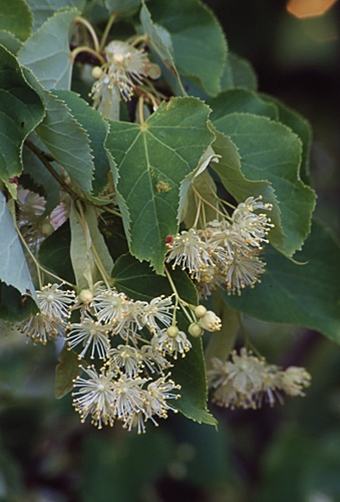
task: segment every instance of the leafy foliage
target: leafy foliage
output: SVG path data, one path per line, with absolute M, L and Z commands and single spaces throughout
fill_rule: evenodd
M 0 25 L 0 180 L 0 318 L 11 322 L 24 321 L 16 327 L 37 341 L 60 336 L 70 343 L 71 335 L 85 350 L 78 356 L 64 345 L 56 375 L 56 397 L 66 396 L 74 384 L 81 387 L 74 402 L 84 421 L 89 414 L 96 425 L 111 424 L 118 417 L 126 428 L 144 427 L 138 420 L 155 422 L 174 408 L 193 421 L 213 425 L 217 423 L 207 410 L 206 366 L 201 337 L 204 331 L 218 331 L 229 322 L 232 329 L 223 328 L 207 349 L 209 367 L 213 367 L 212 354 L 226 358 L 238 336 L 238 312 L 270 322 L 288 323 L 318 330 L 339 343 L 339 278 L 336 273 L 340 249 L 325 228 L 310 224 L 316 198 L 308 180 L 311 131 L 307 121 L 273 97 L 258 93 L 256 76 L 248 62 L 229 52 L 225 36 L 214 14 L 200 0 L 98 1 L 72 0 L 18 0 L 0 3 L 2 14 Z M 146 362 L 126 374 L 111 354 L 119 349 L 119 336 L 131 352 L 141 350 L 139 342 L 158 355 L 158 362 L 147 360 L 150 372 L 141 380 Z M 240 386 L 234 389 L 233 406 L 256 407 L 272 397 L 263 387 L 252 395 L 247 387 L 242 403 Z M 100 396 L 104 389 L 115 401 L 106 406 L 105 399 L 86 403 L 86 384 L 76 363 L 80 357 Z M 135 402 L 118 403 L 113 391 L 125 379 L 139 392 Z M 166 358 L 172 359 L 171 380 L 165 380 Z M 226 399 L 231 377 L 222 381 Z M 91 367 L 85 353 L 92 343 Z M 215 300 L 195 308 L 212 294 Z M 272 244 L 265 252 L 266 264 L 261 259 L 268 240 Z M 159 380 L 154 374 L 157 364 L 161 366 Z M 89 102 L 72 90 L 78 87 Z M 106 387 L 100 383 L 113 374 Z M 294 395 L 301 394 L 301 388 L 293 387 Z M 113 108 L 117 121 L 106 111 Z M 300 385 L 309 380 L 304 372 Z M 29 258 L 26 262 L 20 238 Z M 180 398 L 171 392 L 180 388 Z M 275 395 L 283 388 L 276 384 Z

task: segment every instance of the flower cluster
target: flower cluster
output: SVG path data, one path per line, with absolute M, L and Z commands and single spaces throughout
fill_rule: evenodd
M 144 50 L 137 49 L 125 41 L 116 40 L 109 43 L 105 50 L 106 63 L 101 68 L 97 67 L 93 74 L 97 79 L 92 88 L 91 94 L 94 101 L 93 105 L 104 117 L 115 119 L 115 109 L 118 105 L 120 100 L 128 101 L 132 98 L 133 91 L 136 85 L 141 85 L 144 79 L 152 72 L 153 66 Z
M 230 218 L 209 221 L 203 229 L 197 229 L 192 228 L 187 231 L 182 231 L 167 243 L 168 252 L 167 261 L 173 263 L 173 267 L 180 265 L 183 269 L 187 268 L 192 278 L 196 280 L 202 296 L 206 297 L 223 284 L 226 286 L 228 294 L 239 294 L 247 286 L 254 287 L 255 283 L 260 281 L 260 277 L 264 273 L 265 263 L 259 258 L 264 244 L 268 242 L 267 235 L 273 225 L 267 215 L 263 213 L 257 214 L 256 210 L 271 210 L 272 206 L 262 202 L 261 198 L 250 197 L 244 202 L 239 204 Z
M 80 376 L 74 380 L 74 405 L 84 422 L 89 415 L 94 424 L 100 428 L 104 425 L 112 425 L 117 420 L 123 421 L 123 426 L 130 430 L 135 426 L 139 432 L 145 432 L 145 422 L 151 420 L 155 425 L 157 418 L 166 418 L 169 410 L 176 411 L 167 401 L 180 397 L 175 391 L 181 389 L 170 377 L 169 369 L 172 365 L 171 361 L 179 356 L 184 357 L 192 346 L 187 334 L 176 326 L 176 308 L 171 297 L 160 296 L 153 298 L 150 302 L 131 299 L 114 288 L 105 287 L 101 281 L 94 285 L 93 290 L 82 290 L 76 298 L 73 291 L 65 291 L 56 284 L 44 286 L 37 294 L 41 312 L 18 324 L 18 329 L 34 341 L 45 344 L 47 340 L 60 336 L 66 340 L 69 349 L 77 352 L 80 360 L 91 359 L 101 363 L 94 365 L 83 364 L 82 369 L 85 376 Z M 201 306 L 191 306 L 191 317 L 193 321 L 188 330 L 194 336 L 200 336 L 204 330 L 217 331 L 221 326 L 221 321 L 214 313 Z M 200 331 L 191 328 L 197 324 Z
M 224 362 L 217 358 L 212 358 L 212 369 L 208 371 L 209 386 L 213 389 L 212 399 L 217 405 L 233 409 L 237 407 L 248 409 L 250 408 L 255 409 L 262 406 L 263 402 L 267 402 L 272 407 L 276 400 L 282 403 L 282 393 L 291 396 L 304 396 L 303 388 L 310 385 L 311 376 L 304 368 L 292 366 L 283 371 L 275 365 L 270 365 L 262 358 L 258 358 L 244 348 L 242 348 L 239 355 L 234 350 L 231 354 L 231 360 Z
M 68 320 L 71 314 L 71 307 L 74 301 L 75 295 L 73 291 L 63 290 L 56 284 L 49 284 L 36 291 L 40 306 L 40 312 L 17 324 L 16 327 L 20 332 L 32 339 L 33 342 L 39 342 L 43 344 L 47 343 L 48 339 L 53 339 L 57 336 L 64 336 Z

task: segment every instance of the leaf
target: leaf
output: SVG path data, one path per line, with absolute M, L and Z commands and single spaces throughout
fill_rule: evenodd
M 95 167 L 93 183 L 93 195 L 99 195 L 106 186 L 108 181 L 108 174 L 110 170 L 110 166 L 104 146 L 104 142 L 106 138 L 109 128 L 108 124 L 97 111 L 90 107 L 86 101 L 79 97 L 79 95 L 71 91 L 55 91 L 55 94 L 66 103 L 72 114 L 78 122 L 88 134 L 90 141 L 90 145 L 95 161 Z
M 8 31 L 4 30 L 0 30 L 0 45 L 4 46 L 11 54 L 16 55 L 22 46 L 23 45 L 21 41 L 13 34 Z
M 0 282 L 0 319 L 6 320 L 10 323 L 15 323 L 23 320 L 30 316 L 36 314 L 39 310 L 37 304 L 30 295 L 26 295 L 22 296 L 20 292 L 15 287 L 8 285 L 1 281 Z M 6 335 L 1 328 L 0 330 L 0 334 Z
M 74 284 L 75 280 L 70 257 L 70 243 L 71 239 L 69 222 L 66 222 L 46 239 L 42 243 L 39 252 L 39 262 L 45 267 L 53 272 L 61 278 L 69 282 Z
M 215 129 L 212 124 L 210 126 L 216 137 L 213 147 L 214 151 L 221 157 L 218 163 L 211 163 L 211 167 L 218 175 L 223 185 L 230 194 L 235 198 L 238 203 L 245 201 L 248 197 L 253 196 L 255 197 L 262 196 L 265 201 L 271 203 L 273 206 L 270 217 L 275 226 L 271 230 L 269 236 L 270 242 L 276 246 L 280 246 L 284 241 L 284 236 L 281 225 L 280 208 L 274 191 L 270 183 L 264 180 L 258 181 L 249 180 L 244 175 L 241 169 L 241 159 L 237 148 L 233 141 Z
M 310 175 L 310 154 L 312 142 L 312 129 L 308 121 L 296 111 L 290 108 L 277 99 L 267 95 L 261 94 L 261 95 L 268 103 L 272 103 L 276 107 L 278 114 L 277 120 L 278 120 L 287 126 L 296 134 L 297 134 L 302 142 L 303 149 L 302 154 L 301 174 L 304 180 Z
M 107 9 L 110 13 L 114 13 L 117 15 L 121 15 L 137 9 L 141 4 L 142 0 L 104 0 L 104 4 Z
M 242 88 L 254 91 L 258 90 L 257 89 L 257 78 L 255 73 L 250 63 L 246 60 L 230 52 L 227 55 L 226 61 L 224 66 L 221 84 L 221 92 L 226 90 L 238 88 Z
M 213 109 L 210 119 L 214 122 L 220 118 L 231 113 L 238 112 L 244 112 L 259 115 L 267 116 L 268 118 L 277 119 L 278 117 L 277 107 L 264 99 L 255 92 L 242 89 L 235 89 L 231 90 L 228 90 L 222 93 L 217 97 L 210 100 L 208 105 Z
M 56 367 L 55 391 L 55 395 L 56 399 L 61 399 L 70 392 L 73 388 L 73 381 L 77 376 L 81 374 L 81 370 L 79 366 L 79 360 L 77 354 L 67 348 L 67 344 L 65 344 L 58 358 L 59 363 Z
M 47 20 L 24 44 L 18 55 L 19 62 L 30 69 L 43 87 L 46 89 L 69 89 L 71 83 L 72 61 L 71 53 L 69 49 L 69 28 L 78 11 L 74 9 L 57 13 Z
M 340 249 L 328 230 L 314 221 L 311 232 L 302 249 L 295 257 L 300 266 L 287 259 L 273 248 L 268 248 L 265 255 L 266 269 L 261 284 L 256 285 L 255 290 L 244 290 L 240 297 L 233 297 L 223 294 L 225 302 L 231 307 L 248 315 L 264 321 L 289 324 L 301 326 L 319 331 L 335 342 L 340 343 L 340 271 L 339 267 L 340 257 Z
M 168 31 L 163 27 L 153 23 L 150 13 L 143 1 L 143 5 L 140 14 L 140 20 L 145 33 L 147 36 L 147 42 L 151 49 L 164 65 L 162 69 L 162 74 L 172 89 L 175 95 L 180 96 L 185 96 L 186 93 L 181 81 L 179 74 L 175 65 L 171 37 Z
M 13 0 L 9 1 L 5 0 L 0 0 L 0 10 L 1 14 L 0 19 L 0 30 L 5 30 L 11 33 L 21 41 L 25 41 L 30 36 L 33 20 L 31 12 L 27 4 L 24 0 Z
M 75 8 L 81 12 L 85 8 L 86 0 L 60 0 L 56 1 L 50 0 L 26 0 L 33 14 L 34 24 L 34 31 L 36 31 L 40 26 L 44 24 L 47 19 L 52 16 L 56 12 L 68 8 Z
M 35 292 L 35 290 L 17 232 L 16 232 L 13 221 L 7 206 L 5 197 L 0 191 L 0 233 L 1 237 L 0 242 L 0 280 L 8 286 L 11 286 L 17 290 L 21 296 L 32 297 L 37 304 L 38 301 Z
M 63 100 L 59 99 L 52 91 L 48 91 L 43 88 L 28 69 L 24 69 L 25 76 L 27 80 L 38 93 L 45 106 L 46 115 L 43 121 L 35 131 L 59 164 L 65 169 L 73 181 L 77 183 L 82 190 L 89 195 L 92 189 L 92 175 L 94 168 L 93 157 L 91 151 L 89 138 L 87 133 L 76 120 Z
M 172 370 L 172 378 L 181 385 L 181 398 L 173 404 L 186 417 L 198 422 L 212 425 L 216 425 L 216 421 L 209 413 L 206 408 L 207 392 L 205 369 L 201 340 L 190 337 L 192 348 L 185 357 L 173 362 L 175 366 Z M 164 294 L 169 296 L 173 293 L 169 283 L 166 278 L 155 274 L 145 261 L 141 263 L 128 254 L 120 257 L 115 264 L 112 273 L 115 287 L 133 299 L 150 301 L 154 297 Z M 190 279 L 183 271 L 176 269 L 171 275 L 180 296 L 189 303 L 197 305 L 197 291 Z M 180 329 L 186 330 L 188 325 L 187 319 L 179 314 L 179 323 Z
M 300 248 L 310 231 L 311 216 L 315 205 L 315 195 L 313 190 L 301 181 L 299 173 L 302 149 L 300 140 L 293 132 L 281 123 L 272 121 L 265 117 L 244 113 L 231 113 L 214 121 L 216 128 L 231 138 L 237 147 L 241 158 L 241 169 L 246 178 L 253 181 L 269 181 L 275 191 L 281 212 L 281 222 L 285 237 L 284 242 L 276 246 L 285 254 L 291 255 Z
M 114 173 L 117 192 L 120 197 L 119 203 L 121 208 L 126 235 L 129 242 L 130 252 L 139 259 L 149 261 L 158 273 L 162 273 L 165 251 L 165 236 L 177 234 L 180 199 L 185 197 L 187 188 L 182 182 L 194 171 L 201 156 L 213 139 L 213 135 L 207 128 L 208 107 L 194 98 L 173 98 L 167 103 L 163 103 L 158 109 L 143 125 L 120 122 L 112 122 L 106 146 L 116 160 L 117 168 Z
M 15 57 L 4 48 L 0 46 L 0 107 L 1 111 L 0 118 L 0 178 L 7 182 L 11 178 L 19 176 L 23 168 L 21 155 L 23 143 L 30 132 L 40 123 L 44 116 L 44 112 L 43 107 L 38 95 L 28 86 L 24 79 Z
M 180 74 L 191 79 L 200 86 L 211 96 L 216 96 L 221 90 L 220 84 L 227 51 L 227 44 L 222 30 L 219 23 L 210 9 L 196 0 L 159 0 L 148 3 L 153 21 L 163 27 L 170 32 L 176 65 Z

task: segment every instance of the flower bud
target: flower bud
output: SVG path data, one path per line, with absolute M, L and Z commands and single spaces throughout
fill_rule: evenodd
M 175 326 L 171 326 L 167 328 L 167 333 L 170 338 L 176 338 L 179 332 L 179 329 Z
M 199 318 L 201 318 L 205 316 L 207 312 L 207 310 L 203 305 L 199 305 L 195 307 L 194 311 L 195 315 Z
M 207 311 L 205 315 L 199 319 L 198 324 L 204 329 L 211 332 L 215 331 L 219 331 L 221 328 L 221 319 L 212 311 Z
M 200 325 L 199 323 L 191 323 L 188 328 L 188 331 L 190 335 L 196 338 L 199 338 L 203 333 L 203 329 Z
M 93 300 L 93 296 L 92 292 L 88 289 L 84 289 L 79 293 L 78 297 L 80 302 L 84 304 L 88 304 L 89 303 Z
M 44 237 L 47 237 L 53 233 L 54 229 L 51 223 L 47 221 L 46 221 L 41 225 L 40 229 L 41 233 Z
M 102 76 L 103 72 L 102 68 L 98 66 L 94 66 L 96 67 L 93 67 L 91 73 L 93 78 L 98 79 Z

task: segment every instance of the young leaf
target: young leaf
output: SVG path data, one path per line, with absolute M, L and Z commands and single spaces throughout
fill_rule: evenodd
M 50 0 L 26 0 L 26 3 L 29 5 L 33 15 L 34 23 L 34 31 L 40 28 L 40 26 L 44 24 L 48 18 L 50 18 L 54 13 L 67 8 L 75 8 L 79 11 L 82 12 L 86 4 L 86 0 L 58 0 L 57 2 L 53 2 Z
M 91 151 L 89 138 L 87 133 L 76 120 L 63 100 L 59 99 L 53 92 L 43 89 L 30 70 L 24 68 L 24 73 L 27 80 L 30 84 L 38 93 L 45 106 L 46 115 L 43 121 L 36 130 L 37 134 L 57 161 L 67 172 L 73 181 L 76 182 L 85 193 L 90 194 L 92 189 L 92 175 L 94 168 L 93 157 Z
M 65 102 L 78 123 L 82 126 L 89 136 L 91 149 L 95 160 L 95 167 L 93 183 L 93 195 L 99 195 L 108 183 L 108 174 L 110 170 L 110 166 L 104 146 L 104 142 L 109 128 L 108 124 L 97 111 L 90 107 L 86 101 L 81 98 L 75 93 L 71 91 L 64 91 L 63 90 L 53 92 Z
M 31 297 L 38 303 L 35 291 L 18 235 L 14 227 L 13 221 L 7 206 L 5 197 L 0 191 L 0 233 L 1 237 L 0 242 L 0 281 L 14 288 L 19 292 L 21 296 Z
M 200 86 L 211 96 L 215 96 L 221 91 L 221 79 L 227 52 L 227 46 L 222 29 L 214 15 L 207 7 L 196 0 L 156 0 L 148 3 L 153 21 L 163 27 L 170 32 L 176 64 L 180 74 L 191 79 Z
M 178 211 L 181 197 L 185 197 L 185 189 L 181 190 L 183 182 L 195 169 L 202 154 L 213 140 L 213 135 L 207 128 L 208 107 L 195 98 L 173 98 L 167 103 L 163 103 L 159 108 L 143 125 L 120 122 L 112 122 L 106 145 L 116 160 L 117 168 L 115 175 L 116 181 L 116 189 L 122 199 L 120 202 L 126 234 L 128 239 L 131 253 L 139 259 L 149 261 L 158 273 L 163 273 L 163 266 L 165 251 L 165 240 L 167 235 L 173 235 L 177 233 L 179 216 Z
M 28 135 L 42 120 L 44 116 L 44 110 L 39 96 L 29 87 L 24 79 L 15 57 L 4 48 L 0 46 L 0 107 L 1 111 L 0 120 L 0 128 L 1 132 L 0 137 L 0 178 L 5 181 L 19 175 L 23 169 L 21 156 L 23 143 Z
M 55 384 L 55 396 L 57 399 L 61 399 L 70 392 L 73 388 L 73 381 L 77 376 L 81 374 L 81 370 L 79 366 L 79 360 L 77 355 L 75 352 L 68 350 L 66 343 L 58 358 L 59 363 L 56 367 Z
M 277 247 L 285 254 L 293 255 L 295 251 L 300 249 L 310 230 L 311 215 L 315 205 L 315 195 L 313 190 L 301 181 L 299 173 L 301 163 L 302 145 L 298 137 L 289 129 L 281 123 L 272 121 L 265 117 L 244 113 L 231 113 L 214 121 L 216 128 L 231 138 L 237 147 L 241 158 L 241 169 L 246 178 L 253 181 L 268 181 L 272 186 L 280 206 L 282 228 L 286 237 L 283 243 Z
M 12 0 L 9 2 L 6 0 L 0 0 L 0 10 L 1 14 L 0 19 L 0 30 L 5 30 L 13 34 L 21 41 L 25 41 L 30 36 L 33 20 L 31 12 L 27 4 L 24 0 Z
M 78 11 L 75 9 L 56 13 L 27 40 L 19 52 L 18 57 L 20 63 L 30 69 L 43 87 L 46 89 L 70 89 L 72 66 L 72 60 L 69 48 L 69 30 L 71 24 Z
M 256 285 L 255 290 L 244 290 L 240 297 L 234 297 L 223 294 L 225 302 L 231 307 L 253 317 L 269 322 L 282 323 L 302 326 L 319 331 L 335 342 L 340 343 L 340 311 L 339 307 L 340 289 L 340 249 L 328 230 L 314 221 L 312 230 L 301 251 L 296 255 L 296 259 L 300 264 L 298 265 L 287 259 L 273 248 L 268 248 L 265 255 L 266 269 L 261 284 Z
M 205 370 L 201 339 L 190 338 L 192 347 L 185 357 L 174 361 L 174 367 L 171 372 L 173 380 L 181 385 L 181 398 L 173 404 L 184 415 L 191 420 L 216 426 L 216 421 L 206 409 L 207 391 Z M 155 274 L 145 261 L 141 263 L 128 254 L 120 257 L 115 264 L 112 273 L 115 287 L 130 297 L 130 298 L 149 301 L 153 298 L 162 294 L 169 295 L 173 293 L 169 283 L 166 278 Z M 197 291 L 190 279 L 183 271 L 177 269 L 170 273 L 179 294 L 186 302 L 197 305 Z M 180 329 L 186 330 L 188 325 L 187 317 L 179 315 L 179 323 Z

